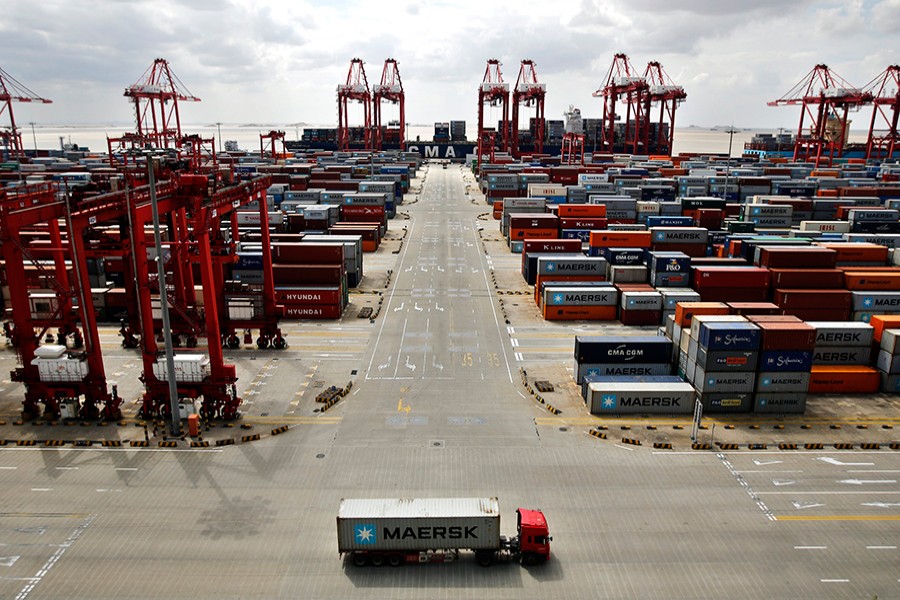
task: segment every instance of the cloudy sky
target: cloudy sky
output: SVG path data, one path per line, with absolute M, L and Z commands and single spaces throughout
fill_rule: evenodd
M 157 56 L 168 59 L 182 83 L 203 102 L 181 107 L 185 123 L 336 123 L 335 86 L 346 78 L 349 61 L 356 56 L 365 60 L 370 84 L 380 79 L 384 58 L 397 59 L 407 96 L 407 120 L 415 124 L 454 119 L 476 120 L 478 88 L 488 57 L 502 60 L 505 80 L 515 82 L 520 59 L 534 59 L 540 80 L 548 85 L 546 117 L 559 118 L 569 103 L 580 107 L 586 116 L 601 116 L 601 102 L 591 94 L 603 83 L 615 52 L 625 52 L 639 72 L 651 61 L 659 61 L 689 96 L 677 115 L 680 126 L 797 127 L 799 108 L 768 108 L 765 103 L 786 93 L 818 63 L 824 63 L 857 87 L 864 85 L 900 58 L 900 0 L 333 0 L 329 1 L 273 0 L 0 0 L 0 67 L 40 95 L 53 99 L 53 105 L 15 107 L 20 122 L 69 124 L 127 122 L 134 120 L 123 89 L 137 81 Z M 384 108 L 384 120 L 395 117 L 395 109 Z M 357 123 L 360 113 L 356 108 L 350 122 Z

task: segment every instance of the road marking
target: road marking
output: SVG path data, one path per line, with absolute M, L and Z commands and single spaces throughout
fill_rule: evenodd
M 875 463 L 846 463 L 830 457 L 822 457 L 815 459 L 820 461 L 839 466 L 871 466 Z
M 744 473 L 802 473 L 802 470 L 740 470 L 735 472 Z
M 716 456 L 728 470 L 735 479 L 760 509 L 769 520 L 777 520 L 773 513 L 762 500 L 759 499 L 758 496 L 739 472 L 737 472 L 733 465 L 724 453 L 717 453 Z
M 900 506 L 900 503 L 893 503 L 875 502 L 870 503 L 862 503 L 861 506 L 866 506 L 882 508 L 887 508 L 896 507 Z
M 34 588 L 59 560 L 69 547 L 73 545 L 90 525 L 97 516 L 93 514 L 88 516 L 58 548 L 42 567 L 34 578 L 15 596 L 16 600 L 25 600 Z
M 898 546 L 866 546 L 866 549 L 873 550 L 896 550 Z
M 783 463 L 782 462 L 784 461 L 776 460 L 763 461 L 755 459 L 752 461 L 758 466 L 764 466 Z
M 820 581 L 824 583 L 847 583 L 851 580 L 847 579 L 821 579 Z
M 827 546 L 794 546 L 794 549 L 799 550 L 823 550 L 827 549 Z
M 792 504 L 796 509 L 801 510 L 809 508 L 813 508 L 822 507 L 826 504 L 816 503 L 806 503 L 797 501 L 793 501 Z
M 900 470 L 848 470 L 847 473 L 900 473 Z
M 18 468 L 19 467 L 11 466 L 0 466 L 0 470 L 17 470 Z
M 772 480 L 773 485 L 777 487 L 784 486 L 794 485 L 796 482 L 792 480 Z
M 114 469 L 117 471 L 136 471 L 139 469 L 137 468 L 123 467 L 119 467 Z
M 52 491 L 52 488 L 31 488 L 31 491 L 36 492 L 47 492 Z
M 825 515 L 795 516 L 779 516 L 774 520 L 781 521 L 900 521 L 900 515 L 890 516 L 880 516 L 874 515 L 870 516 L 864 515 Z
M 634 452 L 634 449 L 626 446 L 618 445 L 620 444 L 615 444 L 615 447 Z
M 851 484 L 852 485 L 875 484 L 896 483 L 896 480 L 868 480 L 850 479 L 845 480 L 840 480 L 839 483 Z
M 77 470 L 80 468 L 78 467 L 57 467 L 54 469 L 59 470 Z

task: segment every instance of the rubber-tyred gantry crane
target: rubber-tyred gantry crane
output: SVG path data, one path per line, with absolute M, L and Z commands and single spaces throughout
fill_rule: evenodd
M 898 118 L 900 118 L 900 66 L 892 64 L 862 89 L 872 94 L 873 111 L 868 133 L 866 147 L 866 159 L 881 159 L 892 157 L 896 151 L 900 150 L 900 135 L 898 135 Z
M 649 135 L 648 115 L 650 99 L 648 83 L 644 76 L 640 75 L 632 68 L 628 56 L 623 53 L 616 53 L 607 74 L 604 85 L 592 95 L 603 99 L 604 104 L 603 119 L 603 127 L 600 140 L 600 150 L 607 152 L 623 151 L 638 154 L 646 151 Z M 625 116 L 624 135 L 621 140 L 616 140 L 616 122 L 620 116 Z M 624 115 L 617 114 L 617 106 L 620 102 L 625 105 Z
M 337 88 L 338 120 L 338 129 L 337 133 L 339 150 L 346 151 L 350 149 L 350 133 L 348 107 L 348 103 L 352 101 L 360 103 L 363 109 L 363 117 L 364 121 L 363 130 L 365 149 L 371 149 L 371 129 L 372 125 L 370 108 L 372 99 L 364 68 L 364 64 L 361 58 L 355 58 L 351 60 L 345 84 L 340 84 Z
M 387 102 L 398 105 L 399 113 L 399 138 L 401 150 L 405 149 L 406 138 L 405 123 L 405 95 L 397 61 L 391 57 L 385 60 L 380 83 L 375 85 L 372 96 L 373 112 L 373 133 L 372 148 L 376 150 L 382 150 L 384 134 L 381 115 L 382 102 Z
M 285 132 L 280 130 L 270 130 L 267 134 L 260 133 L 260 154 L 261 158 L 269 157 L 276 161 L 279 157 L 277 146 L 277 142 L 281 142 L 281 156 L 286 155 L 286 149 L 284 141 L 285 137 Z
M 9 129 L 0 130 L 0 145 L 7 149 L 8 158 L 19 158 L 24 156 L 24 149 L 22 143 L 21 134 L 16 124 L 12 104 L 13 102 L 49 104 L 53 101 L 41 97 L 19 82 L 0 67 L 0 116 L 7 112 L 10 124 Z
M 812 161 L 817 165 L 824 163 L 830 165 L 833 159 L 841 157 L 846 143 L 849 125 L 848 115 L 851 110 L 856 110 L 872 101 L 872 94 L 853 86 L 830 70 L 827 65 L 818 64 L 807 75 L 781 98 L 767 103 L 770 106 L 801 105 L 801 115 L 796 139 L 793 160 L 798 161 Z M 809 124 L 805 127 L 807 118 Z
M 500 150 L 505 153 L 509 148 L 509 84 L 504 82 L 500 68 L 502 64 L 496 59 L 488 59 L 483 79 L 478 92 L 478 135 L 477 158 L 480 165 L 486 151 L 493 157 L 494 147 L 499 137 Z M 502 113 L 500 124 L 501 131 L 496 132 L 495 136 L 488 135 L 491 131 L 486 130 L 484 122 L 484 112 L 485 104 L 492 107 L 501 107 Z
M 520 155 L 519 140 L 519 110 L 520 104 L 535 108 L 535 126 L 533 134 L 533 148 L 535 153 L 543 153 L 545 121 L 544 116 L 546 85 L 539 82 L 535 68 L 535 64 L 532 60 L 526 59 L 521 61 L 518 77 L 513 91 L 512 106 L 512 115 L 510 152 L 515 156 Z
M 674 138 L 675 116 L 677 108 L 686 99 L 687 95 L 682 86 L 676 85 L 671 79 L 659 62 L 651 61 L 647 66 L 643 76 L 649 88 L 650 109 L 646 114 L 649 126 L 653 124 L 650 110 L 655 107 L 659 108 L 658 119 L 655 123 L 656 131 L 651 133 L 652 126 L 645 129 L 648 136 L 648 151 L 656 154 L 671 155 Z

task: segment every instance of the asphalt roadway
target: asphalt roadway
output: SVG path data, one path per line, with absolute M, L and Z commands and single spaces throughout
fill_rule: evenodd
M 376 280 L 379 268 L 392 270 L 377 319 L 301 324 L 292 329 L 289 352 L 231 352 L 241 374 L 247 421 L 257 427 L 287 423 L 289 432 L 228 448 L 0 447 L 0 598 L 310 598 L 314 599 L 531 598 L 900 598 L 900 452 L 859 450 L 698 452 L 688 449 L 660 450 L 623 444 L 611 433 L 606 441 L 587 435 L 588 424 L 596 424 L 570 392 L 558 393 L 564 414 L 554 417 L 523 388 L 519 369 L 542 373 L 566 388 L 573 331 L 603 328 L 543 324 L 526 297 L 498 296 L 493 281 L 514 286 L 517 257 L 497 250 L 496 222 L 479 218 L 486 206 L 466 196 L 472 177 L 457 167 L 430 166 L 416 202 L 401 208 L 410 218 L 390 225 L 406 236 L 368 261 Z M 335 518 L 341 497 L 406 497 L 498 496 L 502 512 L 501 532 L 514 534 L 516 507 L 542 508 L 553 535 L 551 562 L 530 568 L 508 563 L 481 569 L 467 553 L 456 563 L 358 569 L 337 555 Z M 316 386 L 354 382 L 352 391 L 326 414 L 315 410 Z M 110 350 L 108 359 L 130 399 L 137 393 L 125 382 L 135 356 Z M 0 409 L 13 410 L 22 393 L 7 382 L 0 394 Z

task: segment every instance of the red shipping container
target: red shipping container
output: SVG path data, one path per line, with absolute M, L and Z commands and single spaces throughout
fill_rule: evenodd
M 762 330 L 761 350 L 787 350 L 812 351 L 815 345 L 816 329 L 808 324 L 800 322 L 794 323 L 762 322 L 756 321 L 757 326 Z
M 279 288 L 275 289 L 275 295 L 276 303 L 284 305 L 339 305 L 342 301 L 342 295 L 340 286 L 319 287 L 317 286 L 309 286 L 305 287 Z
M 617 317 L 617 307 L 614 305 L 610 306 L 543 306 L 543 315 L 544 319 L 553 321 L 560 320 L 593 320 L 614 321 Z
M 313 283 L 342 284 L 344 277 L 344 265 L 313 265 L 279 264 L 275 263 L 273 267 L 273 278 L 276 285 L 309 284 Z
M 590 230 L 594 229 L 599 230 L 607 228 L 607 219 L 603 218 L 587 218 L 580 217 L 576 218 L 559 218 L 559 225 L 560 229 L 575 229 Z
M 768 290 L 765 288 L 743 287 L 695 287 L 694 289 L 699 293 L 703 302 L 762 302 L 768 300 Z
M 674 244 L 652 243 L 652 251 L 658 251 L 681 252 L 691 257 L 699 257 L 706 256 L 707 248 L 706 244 Z
M 837 252 L 824 248 L 817 247 L 801 248 L 793 247 L 789 248 L 769 247 L 762 246 L 759 250 L 759 265 L 763 267 L 780 268 L 821 269 L 833 269 L 837 262 Z
M 827 289 L 844 288 L 844 272 L 837 269 L 770 269 L 771 286 L 775 288 L 808 289 L 812 288 Z
M 559 230 L 555 228 L 549 229 L 527 228 L 516 228 L 510 227 L 509 232 L 509 240 L 516 241 L 527 239 L 554 239 L 559 237 Z
M 860 263 L 878 263 L 883 264 L 887 263 L 888 257 L 888 248 L 877 244 L 859 243 L 824 243 L 820 246 L 837 251 L 837 264 Z
M 288 305 L 283 307 L 283 318 L 288 319 L 337 319 L 341 318 L 342 312 L 342 307 L 338 304 L 330 304 L 316 305 L 311 304 L 307 305 Z
M 699 292 L 701 288 L 744 288 L 748 287 L 759 288 L 764 292 L 763 296 L 767 295 L 769 280 L 769 274 L 766 269 L 757 267 L 714 267 L 702 266 L 693 269 L 693 280 L 694 288 Z M 760 301 L 767 300 L 764 296 Z M 738 300 L 736 297 L 731 299 Z
M 647 284 L 631 283 L 633 284 L 616 284 L 613 286 L 621 292 L 650 292 L 657 291 L 651 285 Z
M 728 302 L 727 304 L 732 314 L 739 315 L 770 315 L 779 314 L 780 308 L 775 304 L 768 302 Z
M 580 253 L 582 250 L 582 241 L 570 239 L 549 239 L 545 240 L 525 240 L 523 254 L 528 253 Z
M 769 322 L 780 323 L 788 322 L 791 323 L 800 323 L 802 320 L 792 315 L 776 314 L 778 315 L 747 315 L 747 319 L 752 322 L 757 323 Z
M 577 218 L 602 218 L 606 216 L 606 206 L 602 204 L 559 204 L 557 210 L 558 217 Z
M 662 311 L 655 310 L 651 311 L 621 309 L 619 319 L 623 325 L 635 326 L 648 325 L 660 325 L 662 317 Z
M 509 215 L 509 227 L 519 229 L 557 229 L 559 220 L 555 215 L 538 213 L 532 214 L 513 213 Z
M 852 295 L 848 290 L 809 289 L 775 289 L 773 302 L 782 308 L 844 309 L 849 309 L 852 305 Z
M 803 321 L 843 321 L 850 320 L 851 309 L 827 309 L 805 308 L 786 308 L 782 310 L 782 314 L 796 317 Z
M 840 393 L 844 394 L 857 393 L 878 393 L 880 385 L 880 376 L 879 371 L 871 367 L 851 365 L 812 365 L 808 393 Z
M 591 231 L 589 237 L 589 246 L 600 248 L 606 247 L 611 248 L 649 248 L 651 243 L 651 233 L 648 231 L 621 231 L 599 230 L 597 231 Z
M 285 264 L 306 264 L 331 265 L 344 264 L 344 250 L 343 245 L 314 243 L 292 243 L 276 242 L 271 245 L 273 262 Z

